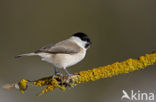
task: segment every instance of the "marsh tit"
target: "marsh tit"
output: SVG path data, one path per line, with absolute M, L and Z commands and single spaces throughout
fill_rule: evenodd
M 85 57 L 87 49 L 90 47 L 91 43 L 91 42 L 87 34 L 80 32 L 73 34 L 71 37 L 65 40 L 59 42 L 55 44 L 51 44 L 47 45 L 36 51 L 31 53 L 23 54 L 17 56 L 14 58 L 18 58 L 24 56 L 33 56 L 37 55 L 40 56 L 42 61 L 45 61 L 52 64 L 55 71 L 55 76 L 58 72 L 57 73 L 56 68 L 60 68 L 64 69 L 68 76 L 71 75 L 67 70 L 66 68 L 67 68 L 76 64 L 81 61 Z

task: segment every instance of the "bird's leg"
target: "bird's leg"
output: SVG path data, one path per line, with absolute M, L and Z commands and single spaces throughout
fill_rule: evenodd
M 66 68 L 64 68 L 64 69 L 67 74 L 67 78 L 65 82 L 65 84 L 69 85 L 70 86 L 72 79 L 73 74 L 70 74 Z
M 74 74 L 70 74 L 66 68 L 64 68 L 65 72 L 67 73 L 68 77 L 72 76 Z
M 59 72 L 58 73 L 55 66 L 54 68 L 54 75 L 57 75 Z
M 52 77 L 53 80 L 55 76 L 58 75 L 62 76 L 62 74 L 56 70 L 56 67 L 52 67 L 54 68 L 54 75 Z

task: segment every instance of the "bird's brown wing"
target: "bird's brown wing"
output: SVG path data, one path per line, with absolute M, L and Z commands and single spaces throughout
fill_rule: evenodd
M 40 49 L 34 52 L 37 53 L 42 52 L 56 54 L 62 53 L 67 54 L 71 54 L 78 53 L 80 51 L 80 47 L 74 42 L 69 40 L 66 40 L 62 41 L 53 45 L 53 44 L 48 45 L 43 47 Z

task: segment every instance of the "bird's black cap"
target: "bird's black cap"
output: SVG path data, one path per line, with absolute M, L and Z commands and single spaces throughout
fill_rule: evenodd
M 87 34 L 86 34 L 82 32 L 78 32 L 74 34 L 73 35 L 73 36 L 78 37 L 83 41 L 86 41 L 87 43 L 85 47 L 87 48 L 87 47 L 91 45 L 91 41 Z

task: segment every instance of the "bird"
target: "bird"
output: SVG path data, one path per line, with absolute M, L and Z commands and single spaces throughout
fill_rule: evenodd
M 50 44 L 42 47 L 40 49 L 30 53 L 22 54 L 15 56 L 15 58 L 19 58 L 25 56 L 40 56 L 42 61 L 48 62 L 49 63 L 53 65 L 54 72 L 54 76 L 61 73 L 57 72 L 57 68 L 59 68 L 64 69 L 67 75 L 67 76 L 71 76 L 72 74 L 69 73 L 67 69 L 67 68 L 72 66 L 76 64 L 82 60 L 83 60 L 86 55 L 86 53 L 88 49 L 92 43 L 90 39 L 87 34 L 86 34 L 82 32 L 77 32 L 72 35 L 72 36 L 67 39 L 54 44 Z

